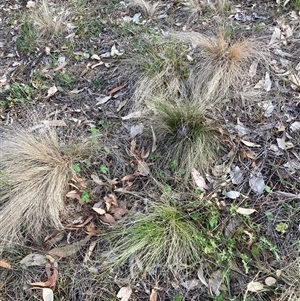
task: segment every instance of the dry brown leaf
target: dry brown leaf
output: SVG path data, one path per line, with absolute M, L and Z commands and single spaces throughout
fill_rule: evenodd
M 120 205 L 118 204 L 116 196 L 113 194 L 109 194 L 109 197 L 111 201 L 111 205 L 112 204 L 117 207 Z
M 192 171 L 192 175 L 194 180 L 196 184 L 200 189 L 201 191 L 205 192 L 209 187 L 206 185 L 205 180 L 196 169 L 193 169 Z
M 116 224 L 116 222 L 112 215 L 107 213 L 105 214 L 104 215 L 105 220 L 106 219 L 109 224 Z
M 35 286 L 48 287 L 54 287 L 58 278 L 58 273 L 57 264 L 58 263 L 54 262 L 53 267 L 53 271 L 52 275 L 48 276 L 49 277 L 47 281 L 43 282 L 37 282 L 31 283 L 29 284 Z M 48 275 L 49 271 L 49 270 L 47 271 L 46 269 Z M 46 267 L 47 269 L 47 264 Z
M 85 226 L 90 223 L 90 222 L 93 218 L 92 214 L 91 216 L 88 217 L 83 223 L 76 225 L 72 225 L 72 227 L 81 228 Z
M 83 263 L 87 263 L 97 243 L 97 241 L 92 241 L 89 247 L 88 251 L 85 256 L 83 262 Z
M 136 141 L 137 140 L 133 139 L 130 144 L 130 156 L 134 157 L 135 155 Z
M 11 269 L 11 264 L 10 264 L 4 260 L 0 260 L 0 267 L 7 269 Z
M 126 83 L 123 85 L 121 85 L 113 89 L 106 93 L 109 95 L 111 95 L 117 92 L 123 88 L 128 84 Z
M 145 176 L 149 175 L 150 171 L 148 164 L 146 162 L 142 161 L 141 162 L 139 159 L 137 168 L 139 172 L 139 173 L 141 176 Z
M 90 234 L 83 239 L 77 242 L 67 246 L 54 248 L 48 252 L 49 255 L 54 256 L 63 257 L 67 257 L 72 255 L 79 251 L 89 240 L 91 238 Z
M 117 294 L 117 297 L 122 299 L 120 300 L 122 301 L 128 301 L 132 293 L 132 290 L 130 286 L 126 286 L 128 287 L 122 287 Z
M 123 182 L 131 180 L 136 177 L 134 176 L 136 175 L 130 174 L 125 176 L 120 180 Z
M 60 70 L 66 66 L 67 64 L 66 60 L 65 62 L 64 62 L 57 67 L 52 70 L 55 72 L 56 72 Z
M 113 208 L 111 211 L 112 214 L 114 214 L 114 217 L 117 219 L 121 219 L 123 215 L 125 215 L 127 213 L 127 209 L 125 208 L 117 207 L 119 208 Z
M 69 192 L 66 194 L 66 197 L 76 199 L 80 202 L 82 202 L 82 200 L 80 196 L 77 192 L 76 190 L 73 190 Z
M 101 215 L 104 215 L 106 212 L 104 209 L 100 208 L 93 207 L 92 209 L 96 212 Z

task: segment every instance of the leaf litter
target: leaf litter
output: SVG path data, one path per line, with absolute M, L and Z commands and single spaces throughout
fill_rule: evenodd
M 279 44 L 285 43 L 287 39 L 293 37 L 293 27 L 282 24 L 278 24 L 274 29 L 274 33 L 272 37 L 273 41 L 270 41 L 271 46 L 278 48 L 277 55 L 288 58 L 289 56 L 289 50 L 283 48 L 283 50 L 279 49 Z M 238 134 L 243 138 L 246 143 L 242 142 L 244 144 L 249 143 L 248 147 L 256 147 L 258 148 L 263 147 L 261 140 L 258 142 L 254 139 L 252 135 L 253 129 L 253 124 L 251 124 L 251 129 L 240 123 L 237 128 Z M 230 180 L 233 185 L 239 185 L 244 182 L 246 177 L 245 170 L 242 165 L 238 165 L 241 167 L 233 167 L 230 171 Z M 256 175 L 250 178 L 249 185 L 254 193 L 258 194 L 262 194 L 265 183 L 261 181 L 261 175 Z M 262 87 L 266 92 L 275 89 L 276 79 L 272 73 L 265 73 L 262 83 Z M 136 174 L 126 175 L 132 179 L 142 175 L 148 176 L 150 171 L 148 165 L 144 161 L 140 161 L 141 163 L 137 162 L 137 171 L 141 174 Z M 110 56 L 114 56 L 115 58 L 122 54 L 118 45 L 116 42 L 108 44 L 110 45 L 108 49 Z M 120 210 L 120 217 L 127 210 L 125 209 L 112 206 L 111 208 L 105 208 L 104 213 L 102 210 L 101 215 L 106 214 L 110 209 L 111 216 L 116 218 L 116 214 L 115 210 Z M 238 188 L 226 187 L 225 196 L 234 200 L 235 197 L 241 192 L 234 190 Z M 249 70 L 250 77 L 254 77 L 259 75 L 257 68 L 258 68 L 257 62 L 253 62 Z M 278 196 L 285 199 L 295 199 L 299 198 L 299 195 L 286 192 L 282 192 L 282 194 L 278 193 Z M 287 162 L 285 159 L 280 167 L 282 168 L 284 167 L 292 170 L 296 165 L 291 161 Z M 140 17 L 143 16 L 139 13 L 134 15 L 134 18 L 130 18 L 130 22 L 136 22 L 136 24 L 141 23 L 143 19 Z M 261 107 L 265 110 L 264 115 L 266 117 L 272 117 L 272 113 L 268 108 L 273 106 L 270 103 L 270 107 L 266 101 L 266 107 Z M 243 214 L 253 214 L 248 210 L 255 210 L 250 208 L 246 208 L 238 207 L 238 213 Z M 196 184 L 200 189 L 204 191 L 206 190 L 205 186 L 207 186 L 204 180 L 209 178 L 203 175 L 201 184 Z M 108 188 L 107 182 L 100 180 L 98 176 L 98 179 L 94 180 L 97 185 L 104 186 L 101 188 L 106 189 Z M 289 126 L 287 124 L 287 129 L 290 128 L 292 132 L 299 131 L 299 125 L 297 125 L 297 122 L 295 122 Z M 221 167 L 219 170 L 214 170 L 215 174 L 219 176 L 227 175 Z M 252 155 L 248 155 L 245 157 L 255 161 L 258 155 L 260 150 L 258 150 L 257 154 Z M 249 15 L 245 14 L 241 18 L 240 13 L 238 17 L 241 20 L 250 20 Z M 289 80 L 294 84 L 298 82 L 297 77 L 289 76 Z M 297 20 L 300 18 L 296 12 L 291 12 L 289 15 Z M 109 99 L 97 105 L 105 104 L 110 105 Z M 94 58 L 92 54 L 91 59 L 99 60 L 101 56 L 94 56 Z M 120 87 L 115 83 L 109 87 L 110 89 L 114 87 Z M 127 186 L 122 187 L 116 186 L 114 188 L 118 187 L 125 190 L 129 187 Z M 129 115 L 123 117 L 130 117 L 127 119 L 135 118 Z M 279 157 L 283 155 L 283 152 L 278 153 Z M 281 146 L 284 146 L 285 141 L 281 142 Z M 81 195 L 77 193 L 79 200 Z M 247 120 L 243 123 L 248 125 Z M 250 135 L 246 138 L 243 137 L 245 135 Z M 124 111 L 127 115 L 126 107 Z M 276 148 L 280 148 L 278 143 Z M 251 162 L 251 164 L 258 163 L 257 162 Z M 200 278 L 200 282 L 204 284 L 202 280 Z M 122 186 L 127 184 L 121 183 Z M 215 293 L 217 290 L 211 291 Z M 65 66 L 61 65 L 62 69 Z M 196 182 L 193 176 L 194 183 Z M 45 291 L 49 288 L 45 288 L 44 287 Z M 287 149 L 286 146 L 283 150 Z M 242 168 L 243 172 L 239 169 Z M 51 54 L 53 51 L 51 48 Z M 76 196 L 76 193 L 72 194 Z M 274 140 L 276 144 L 276 140 L 274 139 Z M 283 4 L 286 6 L 286 3 Z

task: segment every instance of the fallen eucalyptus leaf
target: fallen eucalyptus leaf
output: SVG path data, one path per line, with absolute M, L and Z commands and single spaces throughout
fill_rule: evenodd
M 45 255 L 36 253 L 31 253 L 33 254 L 29 254 L 20 261 L 20 264 L 23 265 L 28 266 L 26 267 L 33 266 L 44 266 L 46 264 L 47 260 Z
M 237 185 L 242 183 L 244 179 L 243 174 L 241 170 L 238 166 L 234 166 L 231 170 L 230 172 L 231 180 L 233 184 Z
M 132 293 L 132 290 L 130 286 L 126 286 L 128 287 L 122 287 L 117 294 L 117 297 L 122 299 L 120 300 L 122 301 L 128 301 Z
M 196 169 L 193 169 L 192 171 L 192 175 L 194 180 L 196 184 L 200 189 L 200 190 L 204 192 L 206 190 L 209 188 L 206 183 L 205 180 Z
M 180 283 L 183 287 L 189 291 L 189 290 L 193 290 L 199 288 L 200 285 L 200 281 L 197 279 L 190 279 L 192 280 L 187 280 Z
M 257 144 L 254 143 L 249 141 L 243 140 L 241 140 L 246 146 L 251 147 L 261 147 L 261 145 Z
M 236 191 L 229 191 L 227 192 L 223 192 L 223 195 L 231 199 L 235 199 L 239 197 L 240 196 L 240 192 Z
M 250 187 L 254 192 L 258 194 L 262 194 L 264 192 L 265 186 L 266 186 L 262 176 L 259 174 L 255 175 L 250 176 L 249 183 Z
M 268 286 L 272 286 L 276 284 L 277 280 L 273 277 L 267 277 L 265 280 L 265 284 Z
M 79 241 L 72 244 L 61 247 L 54 248 L 48 252 L 49 255 L 54 256 L 63 257 L 67 257 L 72 255 L 76 253 L 90 240 L 91 236 L 89 235 L 83 239 Z
M 135 111 L 137 112 L 133 112 L 123 117 L 122 116 L 122 120 L 127 120 L 133 118 L 137 118 L 141 117 L 141 111 Z
M 54 298 L 52 289 L 48 288 L 42 288 L 42 291 L 43 301 L 53 301 L 53 297 Z
M 111 95 L 107 96 L 97 97 L 96 100 L 97 101 L 96 106 L 99 105 L 106 103 L 107 101 L 111 99 Z
M 255 212 L 257 211 L 254 209 L 248 208 L 244 208 L 240 207 L 235 211 L 238 213 L 244 215 L 250 215 Z
M 290 127 L 290 128 L 293 132 L 298 131 L 300 131 L 300 122 L 299 121 L 295 121 L 297 122 L 292 123 Z
M 197 273 L 197 275 L 199 279 L 202 283 L 203 284 L 207 287 L 208 287 L 208 283 L 206 281 L 206 279 L 205 279 L 202 265 L 201 265 L 198 270 Z
M 253 292 L 258 292 L 262 290 L 263 290 L 264 286 L 262 283 L 258 282 L 250 282 L 249 284 L 248 282 L 247 289 L 248 291 Z
M 53 86 L 48 89 L 46 98 L 48 98 L 54 95 L 58 90 L 56 86 L 55 85 Z

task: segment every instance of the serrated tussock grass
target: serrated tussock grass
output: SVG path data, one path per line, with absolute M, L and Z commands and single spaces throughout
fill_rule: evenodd
M 193 168 L 197 168 L 203 173 L 208 172 L 210 168 L 215 161 L 222 144 L 216 126 L 209 120 L 207 111 L 202 107 L 202 103 L 198 101 L 190 101 L 183 98 L 173 101 L 168 101 L 162 98 L 153 102 L 154 115 L 150 117 L 149 122 L 153 125 L 154 130 L 157 135 L 158 152 L 162 155 L 159 164 L 162 167 L 167 165 L 170 159 L 177 163 L 178 168 L 185 171 L 186 178 L 189 177 Z
M 66 30 L 66 19 L 68 15 L 67 11 L 62 9 L 58 10 L 52 2 L 51 6 L 47 0 L 42 0 L 40 4 L 38 4 L 36 8 L 35 7 L 31 13 L 30 11 L 29 19 L 33 24 L 35 28 L 37 38 L 38 37 L 47 38 L 51 38 L 56 36 L 60 36 L 62 32 Z
M 187 1 L 183 1 L 183 4 L 190 8 L 190 9 L 192 12 L 192 14 L 202 14 L 209 11 L 218 12 L 222 12 L 226 9 L 228 5 L 226 7 L 227 1 L 225 0 L 206 0 L 202 1 L 196 0 L 185 0 Z
M 1 155 L 0 166 L 0 230 L 1 244 L 9 244 L 9 242 L 17 242 L 27 238 L 37 242 L 40 238 L 45 228 L 51 228 L 60 229 L 62 226 L 60 217 L 65 207 L 64 197 L 68 187 L 68 181 L 75 175 L 71 164 L 75 158 L 76 151 L 67 151 L 54 130 L 48 129 L 42 132 L 30 132 L 25 129 L 14 129 L 3 134 L 0 139 L 0 151 Z
M 137 86 L 133 97 L 135 100 L 137 105 L 152 99 L 154 95 L 162 91 L 171 90 L 175 95 L 176 92 L 181 93 L 182 83 L 189 77 L 190 71 L 190 63 L 187 58 L 185 46 L 181 46 L 171 41 L 167 41 L 159 38 L 148 41 L 141 41 L 140 49 L 140 54 L 136 56 L 133 63 L 136 67 L 138 75 Z
M 159 4 L 159 2 L 157 2 L 151 3 L 150 1 L 140 0 L 130 0 L 130 6 L 134 7 L 138 7 L 141 8 L 145 15 L 150 18 L 154 18 L 153 17 L 156 11 L 156 9 Z
M 112 255 L 110 265 L 113 267 L 121 266 L 129 261 L 131 262 L 131 269 L 133 278 L 140 275 L 144 275 L 151 272 L 152 269 L 161 268 L 177 277 L 183 270 L 191 267 L 198 263 L 200 259 L 204 241 L 203 236 L 199 229 L 182 210 L 166 198 L 162 203 L 151 204 L 150 214 L 137 214 L 133 216 L 131 221 L 124 225 L 120 225 L 114 228 L 112 232 L 105 235 L 111 242 L 112 250 Z
M 250 81 L 249 72 L 250 67 L 253 62 L 261 62 L 266 64 L 268 57 L 268 52 L 264 43 L 258 40 L 251 38 L 240 40 L 234 40 L 231 35 L 226 33 L 226 30 L 220 29 L 216 35 L 212 34 L 204 34 L 196 32 L 183 32 L 173 33 L 170 35 L 182 41 L 191 42 L 198 48 L 199 52 L 195 54 L 195 66 L 189 78 L 189 85 L 193 87 L 194 93 L 202 96 L 202 99 L 207 99 L 207 105 L 217 102 L 230 95 L 230 93 L 243 90 L 244 86 Z

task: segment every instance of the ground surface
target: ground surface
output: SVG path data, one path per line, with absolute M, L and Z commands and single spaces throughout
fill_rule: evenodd
M 46 254 L 51 248 L 80 241 L 86 234 L 86 225 L 78 226 L 90 217 L 94 227 L 102 233 L 108 231 L 113 221 L 101 218 L 90 208 L 98 201 L 113 194 L 123 211 L 120 217 L 125 218 L 128 212 L 145 211 L 147 202 L 159 194 L 156 181 L 165 189 L 178 194 L 180 199 L 193 192 L 197 187 L 191 175 L 187 181 L 171 162 L 163 168 L 156 165 L 155 156 L 146 157 L 147 167 L 143 174 L 134 174 L 139 165 L 130 154 L 130 147 L 139 159 L 152 147 L 153 137 L 149 123 L 142 118 L 132 118 L 130 114 L 139 111 L 134 92 L 141 75 L 138 71 L 137 57 L 144 55 L 144 41 L 177 30 L 207 32 L 219 26 L 230 28 L 239 37 L 254 37 L 263 41 L 270 51 L 269 65 L 264 67 L 253 76 L 261 93 L 258 99 L 227 99 L 217 104 L 210 112 L 221 129 L 226 150 L 214 160 L 216 165 L 209 174 L 216 180 L 205 194 L 207 198 L 217 203 L 222 212 L 219 217 L 219 231 L 236 231 L 235 219 L 227 212 L 241 208 L 254 209 L 253 214 L 241 211 L 247 226 L 239 234 L 248 245 L 248 253 L 235 254 L 230 267 L 214 268 L 208 263 L 182 274 L 180 280 L 166 274 L 163 267 L 150 274 L 136 279 L 131 279 L 130 264 L 103 277 L 100 273 L 103 263 L 100 256 L 110 248 L 97 232 L 76 251 L 59 260 L 59 276 L 54 291 L 54 300 L 118 300 L 117 294 L 121 288 L 131 288 L 130 300 L 294 300 L 300 299 L 300 265 L 299 261 L 300 231 L 300 16 L 295 0 L 284 6 L 273 1 L 232 1 L 225 11 L 193 11 L 181 1 L 160 1 L 153 12 L 146 11 L 137 6 L 130 6 L 128 1 L 85 0 L 49 1 L 50 8 L 57 11 L 54 16 L 61 19 L 61 28 L 56 35 L 47 31 L 47 25 L 40 24 L 35 29 L 33 15 L 35 2 L 1 0 L 0 12 L 0 130 L 18 125 L 29 127 L 49 123 L 57 127 L 61 135 L 75 144 L 79 141 L 89 140 L 95 147 L 95 153 L 84 162 L 77 162 L 74 167 L 87 186 L 81 190 L 81 198 L 75 207 L 73 216 L 65 216 L 66 230 L 51 244 L 27 244 L 5 251 L 2 259 L 13 265 L 12 269 L 0 268 L 0 300 L 42 300 L 41 291 L 31 289 L 29 283 L 47 280 L 44 266 L 20 266 L 20 260 L 30 253 Z M 221 293 L 213 286 L 214 281 L 220 286 Z M 45 238 L 54 229 L 45 229 Z M 248 287 L 253 282 L 264 287 Z M 210 282 L 207 286 L 203 284 L 203 276 Z M 84 259 L 90 247 L 92 253 Z M 134 151 L 132 140 L 137 141 Z M 215 252 L 221 253 L 217 246 Z

